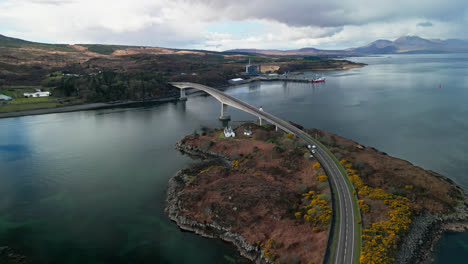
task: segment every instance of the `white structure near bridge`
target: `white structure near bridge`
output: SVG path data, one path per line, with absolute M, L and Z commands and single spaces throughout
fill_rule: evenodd
M 35 92 L 33 93 L 24 93 L 24 97 L 26 98 L 37 97 L 46 97 L 51 96 L 51 93 L 49 92 Z

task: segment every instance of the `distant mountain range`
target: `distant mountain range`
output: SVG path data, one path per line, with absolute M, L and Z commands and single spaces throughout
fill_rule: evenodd
M 393 54 L 404 53 L 408 54 L 429 53 L 468 53 L 468 40 L 452 39 L 443 40 L 437 39 L 426 39 L 416 36 L 403 36 L 393 41 L 387 40 L 378 40 L 361 47 L 338 50 L 323 50 L 310 47 L 306 48 L 289 50 L 263 49 L 231 49 L 224 52 L 245 53 L 253 53 L 265 55 L 288 56 L 306 56 L 329 55 L 358 55 L 381 54 Z M 182 50 L 167 48 L 145 47 L 135 46 L 113 45 L 87 44 L 76 45 L 58 44 L 48 44 L 32 42 L 20 39 L 8 37 L 0 34 L 0 47 L 23 47 L 38 48 L 50 50 L 71 51 L 75 51 L 83 46 L 87 51 L 108 55 L 120 50 L 126 50 L 132 53 L 167 53 L 182 52 Z M 217 53 L 210 51 L 198 51 L 200 52 Z
M 408 54 L 429 53 L 463 53 L 468 52 L 468 41 L 457 39 L 449 39 L 445 40 L 435 39 L 426 39 L 416 36 L 403 36 L 394 41 L 386 40 L 377 40 L 362 47 L 352 48 L 341 50 L 323 50 L 312 48 L 306 48 L 291 50 L 273 50 L 251 49 L 236 49 L 225 51 L 228 52 L 236 52 L 255 53 L 267 55 L 338 55 L 355 55 L 378 54 L 389 54 L 404 53 Z

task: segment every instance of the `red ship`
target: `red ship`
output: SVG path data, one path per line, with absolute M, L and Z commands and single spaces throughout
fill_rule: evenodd
M 313 83 L 316 83 L 325 82 L 325 78 L 323 77 L 319 77 L 321 78 L 317 78 L 313 79 Z

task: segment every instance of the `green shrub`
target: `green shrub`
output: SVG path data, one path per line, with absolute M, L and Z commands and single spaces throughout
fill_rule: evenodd
M 274 146 L 273 149 L 276 153 L 283 153 L 284 152 L 284 148 L 283 150 L 280 146 Z

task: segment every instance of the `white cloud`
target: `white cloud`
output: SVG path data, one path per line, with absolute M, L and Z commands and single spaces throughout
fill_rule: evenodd
M 339 48 L 361 45 L 379 38 L 392 39 L 409 33 L 431 38 L 453 38 L 467 35 L 468 5 L 465 0 L 426 0 L 423 5 L 419 0 L 374 1 L 366 0 L 299 0 L 286 2 L 277 0 L 175 0 L 169 1 L 151 0 L 5 0 L 0 3 L 0 24 L 6 29 L 5 34 L 30 40 L 64 43 L 106 43 L 144 45 L 184 48 L 207 48 L 221 50 L 233 48 L 298 48 L 308 46 Z M 217 32 L 208 30 L 209 26 L 216 22 L 225 20 L 260 23 L 264 26 L 251 34 L 237 34 L 233 32 Z M 417 26 L 422 22 L 433 23 L 432 27 Z
M 415 18 L 388 22 L 381 22 L 371 23 L 364 25 L 350 25 L 339 27 L 329 27 L 325 28 L 315 27 L 292 27 L 276 22 L 263 22 L 267 25 L 265 31 L 253 38 L 241 38 L 232 34 L 211 34 L 200 48 L 219 50 L 223 50 L 239 48 L 287 49 L 295 48 L 312 47 L 327 49 L 342 49 L 361 46 L 369 43 L 378 39 L 388 39 L 393 40 L 404 35 L 417 35 L 429 38 L 444 38 L 462 36 L 465 29 L 452 22 L 446 22 L 440 21 L 434 22 L 432 27 L 424 27 L 418 26 L 419 19 Z

